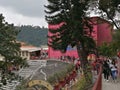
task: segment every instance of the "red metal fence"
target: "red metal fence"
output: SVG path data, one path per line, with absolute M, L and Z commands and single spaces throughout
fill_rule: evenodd
M 102 90 L 102 66 L 100 66 L 100 68 L 97 80 L 96 80 L 94 85 L 92 89 L 93 90 Z

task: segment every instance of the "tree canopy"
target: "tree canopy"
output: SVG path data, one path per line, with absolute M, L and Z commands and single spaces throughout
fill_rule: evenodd
M 48 29 L 43 27 L 42 28 L 38 26 L 24 25 L 20 26 L 16 26 L 17 29 L 20 30 L 20 31 L 17 36 L 17 40 L 20 41 L 24 42 L 28 44 L 30 44 L 36 46 L 47 45 L 47 37 Z
M 89 7 L 90 5 L 89 9 L 88 14 L 91 14 L 91 12 L 95 12 L 94 13 L 99 15 L 99 17 L 103 17 L 102 18 L 107 20 L 113 23 L 117 29 L 119 29 L 120 23 L 120 18 L 119 20 L 120 12 L 120 0 L 90 0 Z
M 47 13 L 46 18 L 47 22 L 51 25 L 58 25 L 62 23 L 62 25 L 58 28 L 55 30 L 49 29 L 50 32 L 54 34 L 51 36 L 47 36 L 51 39 L 48 44 L 48 45 L 52 46 L 54 49 L 63 50 L 61 51 L 66 51 L 66 47 L 69 45 L 74 46 L 81 44 L 84 44 L 85 47 L 89 47 L 94 48 L 95 44 L 92 38 L 91 39 L 92 27 L 90 18 L 86 17 L 85 16 L 85 12 L 87 9 L 87 5 L 89 0 L 84 0 L 83 2 L 78 0 L 48 0 L 49 4 L 50 5 L 44 6 L 48 9 L 45 12 Z
M 93 23 L 88 14 L 89 14 L 88 12 L 96 11 L 94 12 L 97 13 L 98 13 L 100 17 L 101 17 L 112 22 L 117 28 L 119 28 L 115 21 L 115 16 L 117 13 L 118 12 L 119 14 L 119 7 L 120 1 L 118 0 L 48 0 L 48 5 L 45 6 L 47 10 L 45 10 L 46 14 L 45 18 L 49 25 L 56 25 L 60 27 L 54 28 L 49 28 L 50 35 L 48 35 L 49 40 L 47 44 L 55 49 L 60 50 L 63 52 L 65 52 L 68 45 L 75 46 L 77 47 L 78 54 L 81 59 L 81 63 L 83 67 L 85 77 L 88 77 L 87 70 L 88 61 L 87 60 L 87 56 L 92 50 L 95 51 L 96 47 L 96 45 L 91 35 L 93 31 Z M 106 43 L 103 48 L 104 49 L 108 48 L 109 45 L 106 46 Z M 109 51 L 108 52 L 106 51 L 107 54 L 109 54 Z M 113 48 L 109 50 L 111 51 L 112 49 L 113 51 Z M 112 47 L 114 44 L 110 46 Z
M 88 68 L 89 63 L 88 65 L 87 57 L 90 51 L 95 49 L 96 47 L 96 45 L 91 35 L 93 31 L 92 23 L 93 25 L 93 23 L 90 18 L 86 16 L 86 12 L 85 12 L 88 8 L 88 6 L 87 6 L 90 0 L 48 0 L 49 4 L 50 5 L 45 6 L 47 10 L 45 10 L 46 14 L 45 18 L 49 25 L 57 25 L 60 27 L 56 28 L 49 28 L 49 32 L 53 35 L 48 35 L 49 40 L 48 41 L 48 45 L 52 47 L 54 49 L 59 50 L 63 52 L 66 52 L 66 49 L 68 45 L 71 45 L 72 47 L 76 46 L 77 48 L 78 54 L 80 58 L 81 61 L 81 65 L 83 69 L 85 77 L 86 77 L 86 80 L 89 84 L 91 81 L 90 77 L 89 79 Z
M 20 61 L 18 60 L 22 61 L 23 59 L 19 56 L 18 52 L 19 54 L 20 49 L 20 45 L 16 40 L 17 33 L 18 33 L 16 29 L 15 31 L 15 28 L 13 24 L 8 24 L 4 19 L 3 15 L 1 13 L 0 15 L 0 55 L 4 57 L 4 65 L 8 65 L 7 64 L 16 62 L 17 60 Z M 8 66 L 4 67 L 7 68 L 7 67 Z

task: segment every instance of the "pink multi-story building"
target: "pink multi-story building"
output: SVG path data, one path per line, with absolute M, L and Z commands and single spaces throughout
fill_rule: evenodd
M 97 46 L 99 46 L 103 44 L 104 42 L 109 43 L 112 41 L 112 37 L 113 25 L 109 22 L 99 17 L 91 17 L 91 19 L 93 23 L 93 31 L 92 36 L 95 41 Z M 68 46 L 66 53 L 61 53 L 60 51 L 52 49 L 52 47 L 48 47 L 48 54 L 49 58 L 60 58 L 60 56 L 71 56 L 78 57 L 77 50 L 74 48 L 70 48 L 72 47 Z M 49 30 L 50 29 L 54 29 L 59 28 L 62 24 L 62 23 L 58 25 L 48 25 Z M 48 34 L 48 35 L 52 35 L 49 31 Z
M 90 19 L 94 22 L 93 26 L 93 30 L 94 32 L 92 34 L 93 38 L 96 42 L 97 46 L 99 46 L 103 44 L 104 42 L 109 43 L 112 41 L 112 35 L 113 29 L 113 25 L 109 22 L 99 17 L 93 17 Z

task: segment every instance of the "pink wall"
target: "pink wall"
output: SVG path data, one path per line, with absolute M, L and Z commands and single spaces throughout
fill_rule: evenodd
M 112 25 L 108 22 L 98 17 L 92 17 L 91 19 L 94 23 L 93 28 L 94 32 L 92 34 L 93 39 L 95 40 L 97 45 L 99 46 L 100 45 L 104 42 L 111 42 L 112 38 L 111 32 L 111 28 L 110 25 Z M 50 46 L 48 52 L 49 55 L 49 58 L 58 58 L 63 55 L 64 55 L 68 56 L 66 55 L 78 57 L 77 51 L 75 50 L 69 50 L 65 53 L 64 54 L 59 51 L 57 51 L 53 50 Z M 51 29 L 51 28 L 54 29 L 59 28 L 63 23 L 58 24 L 60 25 L 49 25 L 48 28 Z M 49 31 L 48 34 L 48 35 L 52 35 Z M 103 23 L 100 23 L 101 22 Z
M 103 44 L 101 43 L 107 42 L 108 43 L 112 41 L 112 32 L 113 28 L 111 24 L 107 21 L 98 17 L 93 17 L 90 19 L 94 22 L 93 29 L 94 32 L 92 34 L 93 38 L 96 42 L 97 46 L 99 46 Z
M 50 46 L 49 48 L 49 52 L 48 50 L 49 54 L 49 58 L 60 58 L 60 56 L 73 56 L 77 58 L 78 56 L 77 51 L 75 50 L 69 50 L 65 53 L 61 53 L 61 52 L 57 50 L 53 50 Z
M 65 53 L 61 53 L 60 51 L 52 49 L 51 47 L 48 47 L 48 54 L 49 58 L 61 58 L 59 57 L 64 55 L 65 56 L 73 56 L 77 58 L 78 56 L 77 51 L 75 50 L 67 50 L 67 52 Z M 60 27 L 63 23 L 58 24 L 60 25 L 48 25 L 48 28 L 51 29 L 55 29 Z M 49 32 L 48 33 L 48 34 L 49 35 L 51 35 L 49 36 L 54 35 Z M 50 39 L 49 40 L 50 42 Z
M 93 24 L 93 31 L 92 36 L 96 43 L 97 43 L 98 37 L 97 39 L 98 35 L 97 33 L 98 33 L 97 27 L 98 27 L 96 23 L 94 26 Z
M 109 23 L 101 23 L 103 24 L 99 24 L 97 29 L 98 33 L 97 32 L 98 36 L 97 39 L 98 37 L 97 45 L 99 46 L 103 44 L 105 42 L 110 43 L 112 40 L 112 34 L 111 36 L 112 32 L 112 25 L 111 27 Z

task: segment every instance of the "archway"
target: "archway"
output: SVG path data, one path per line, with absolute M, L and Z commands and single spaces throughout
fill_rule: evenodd
M 29 82 L 28 83 L 28 87 L 31 87 L 35 85 L 41 85 L 45 86 L 48 90 L 53 90 L 53 88 L 49 83 L 42 80 L 33 80 Z

